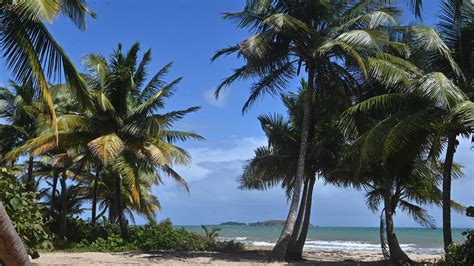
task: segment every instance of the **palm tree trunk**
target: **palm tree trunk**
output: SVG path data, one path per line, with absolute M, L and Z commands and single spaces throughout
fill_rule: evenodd
M 67 186 L 66 182 L 67 178 L 66 170 L 64 170 L 62 174 L 62 176 L 60 180 L 61 186 L 60 205 L 61 207 L 59 215 L 59 233 L 58 235 L 61 240 L 65 237 L 66 229 L 66 218 L 67 200 L 66 196 L 67 192 Z
M 307 198 L 309 182 L 309 179 L 305 181 L 303 188 L 303 195 L 302 195 L 300 203 L 297 217 L 292 235 L 290 239 L 290 244 L 289 242 L 288 250 L 291 250 L 294 245 L 295 245 L 301 230 L 303 220 L 305 211 L 305 207 Z
M 17 233 L 1 201 L 0 204 L 0 261 L 5 265 L 20 266 L 27 265 L 31 265 L 26 249 L 20 237 Z
M 297 168 L 295 179 L 293 198 L 287 218 L 280 236 L 269 257 L 276 260 L 284 260 L 288 246 L 295 224 L 300 198 L 302 184 L 305 171 L 305 162 L 308 143 L 308 138 L 311 119 L 310 114 L 312 105 L 314 78 L 314 68 L 310 63 L 308 66 L 308 84 L 305 93 L 304 110 L 302 130 L 301 135 L 301 140 Z
M 34 157 L 30 155 L 28 161 L 28 168 L 26 184 L 25 189 L 28 192 L 33 191 L 34 187 L 33 173 L 33 169 Z
M 394 211 L 392 201 L 391 182 L 386 182 L 388 183 L 385 190 L 384 197 L 385 218 L 387 239 L 390 255 L 391 261 L 397 265 L 405 265 L 406 262 L 411 263 L 408 265 L 412 265 L 412 262 L 405 252 L 401 248 L 394 230 L 394 224 L 393 217 Z
M 454 133 L 450 132 L 448 135 L 448 141 L 444 164 L 443 175 L 443 195 L 442 199 L 443 215 L 443 226 L 444 248 L 446 252 L 448 248 L 452 243 L 451 220 L 451 184 L 452 176 L 451 178 L 452 170 L 452 166 L 457 143 L 456 136 Z
M 115 187 L 117 214 L 121 232 L 121 235 L 123 239 L 128 240 L 129 238 L 128 226 L 125 220 L 122 203 L 121 194 L 121 184 L 120 176 L 116 174 L 115 181 Z
M 93 192 L 92 204 L 91 223 L 94 224 L 96 223 L 97 216 L 96 218 L 97 204 L 98 185 L 98 183 L 99 179 L 101 170 L 101 166 L 99 164 L 96 169 L 96 172 L 94 177 Z
M 316 178 L 311 178 L 308 186 L 308 190 L 305 207 L 305 212 L 302 229 L 295 245 L 292 249 L 289 250 L 287 257 L 292 260 L 302 260 L 303 251 L 307 236 L 310 225 L 312 202 L 313 191 Z
M 56 191 L 58 180 L 58 173 L 54 168 L 53 170 L 53 179 L 51 195 L 50 210 L 50 216 L 53 213 L 55 204 L 55 199 Z
M 384 219 L 385 214 L 385 210 L 384 208 L 381 212 L 380 217 L 380 234 L 379 232 L 380 237 L 380 241 L 382 253 L 385 260 L 389 260 L 390 259 L 390 255 L 388 250 L 387 247 L 385 237 L 385 217 Z

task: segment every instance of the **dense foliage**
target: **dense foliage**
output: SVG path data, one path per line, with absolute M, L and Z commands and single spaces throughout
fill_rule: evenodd
M 462 233 L 466 238 L 465 243 L 458 245 L 454 244 L 449 247 L 448 251 L 445 256 L 445 265 L 474 265 L 474 230 L 468 230 Z M 466 209 L 466 215 L 474 218 L 474 207 L 472 206 Z
M 233 54 L 244 63 L 216 87 L 216 95 L 238 80 L 252 80 L 249 97 L 243 108 L 244 113 L 265 94 L 280 95 L 288 114 L 271 114 L 258 117 L 269 143 L 256 149 L 254 157 L 246 164 L 241 180 L 241 188 L 262 190 L 277 185 L 282 186 L 291 202 L 286 222 L 271 256 L 275 259 L 301 259 L 309 225 L 314 184 L 318 178 L 341 187 L 354 187 L 365 191 L 368 208 L 381 214 L 380 225 L 383 255 L 398 264 L 413 263 L 398 242 L 393 217 L 397 211 L 405 212 L 423 226 L 434 227 L 434 221 L 424 208 L 425 204 L 443 207 L 443 234 L 447 265 L 468 265 L 474 263 L 474 232 L 465 231 L 466 243 L 452 246 L 451 227 L 451 210 L 463 211 L 463 207 L 451 199 L 451 180 L 462 176 L 462 167 L 454 162 L 459 138 L 472 136 L 474 125 L 474 7 L 472 1 L 442 0 L 439 21 L 434 28 L 424 25 L 402 25 L 402 13 L 395 1 L 342 0 L 338 1 L 316 0 L 248 0 L 241 12 L 225 13 L 223 18 L 236 22 L 238 28 L 247 30 L 252 35 L 237 44 L 218 51 L 212 59 Z M 243 243 L 218 240 L 218 229 L 202 226 L 205 236 L 175 227 L 168 220 L 157 224 L 155 214 L 162 206 L 152 189 L 169 177 L 189 190 L 186 180 L 176 171 L 177 167 L 191 163 L 190 154 L 180 146 L 184 141 L 204 139 L 192 131 L 176 131 L 176 122 L 201 108 L 196 106 L 170 111 L 165 104 L 174 94 L 181 77 L 168 82 L 164 80 L 173 63 L 168 63 L 149 76 L 152 55 L 149 49 L 140 56 L 140 45 L 136 42 L 125 52 L 120 44 L 107 58 L 94 52 L 83 58 L 85 73 L 80 73 L 44 25 L 60 15 L 68 17 L 81 29 L 85 29 L 86 16 L 95 16 L 83 0 L 6 0 L 0 2 L 0 49 L 14 80 L 0 90 L 0 197 L 8 215 L 0 215 L 0 221 L 8 223 L 9 215 L 21 238 L 12 229 L 0 232 L 13 241 L 11 254 L 20 254 L 10 263 L 21 264 L 29 260 L 23 245 L 34 259 L 39 256 L 38 249 L 57 249 L 107 252 L 165 250 L 194 251 L 208 250 L 225 251 L 243 250 Z M 417 18 L 421 17 L 422 0 L 408 0 Z M 305 76 L 297 93 L 289 86 L 294 78 Z M 143 226 L 132 225 L 136 214 L 145 217 L 149 223 Z M 91 220 L 87 221 L 72 217 L 85 214 L 89 203 Z M 467 215 L 473 217 L 474 209 L 468 208 Z M 65 84 L 53 84 L 59 78 Z
M 158 224 L 149 224 L 142 226 L 131 226 L 129 233 L 130 240 L 126 241 L 119 235 L 120 231 L 117 226 L 109 223 L 105 220 L 99 224 L 91 224 L 79 219 L 69 219 L 68 224 L 70 227 L 69 232 L 72 232 L 67 241 L 57 246 L 57 248 L 73 251 L 117 252 L 124 251 L 150 251 L 162 250 L 185 251 L 199 251 L 210 250 L 228 252 L 244 250 L 244 244 L 231 241 L 220 241 L 215 238 L 211 238 L 187 230 L 181 227 L 177 228 L 172 225 L 171 221 L 166 220 Z
M 50 235 L 46 224 L 47 220 L 43 213 L 43 208 L 36 200 L 37 192 L 24 192 L 21 190 L 22 186 L 14 176 L 8 173 L 8 171 L 4 168 L 0 168 L 0 201 L 2 201 L 6 210 L 9 214 L 13 224 L 18 233 L 21 237 L 27 248 L 28 254 L 33 258 L 39 257 L 38 249 L 47 250 L 53 248 L 50 241 Z

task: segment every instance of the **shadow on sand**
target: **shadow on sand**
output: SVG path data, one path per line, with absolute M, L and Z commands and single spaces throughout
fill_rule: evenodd
M 272 262 L 264 259 L 268 257 L 270 251 L 258 250 L 250 250 L 246 251 L 228 253 L 214 252 L 188 252 L 162 251 L 138 253 L 137 252 L 121 253 L 124 255 L 132 257 L 138 255 L 143 258 L 149 260 L 149 263 L 160 263 L 160 261 L 173 259 L 178 261 L 184 262 L 194 258 L 205 258 L 212 262 L 213 260 L 222 262 L 223 261 L 230 263 L 270 263 Z M 390 262 L 384 261 L 360 262 L 356 261 L 319 261 L 309 258 L 300 262 L 287 262 L 286 265 L 341 265 L 354 266 L 362 265 L 379 266 L 392 265 Z

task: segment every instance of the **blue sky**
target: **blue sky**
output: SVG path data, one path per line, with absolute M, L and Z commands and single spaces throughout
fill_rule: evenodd
M 247 37 L 249 33 L 236 29 L 232 23 L 221 20 L 221 13 L 242 10 L 244 0 L 92 0 L 88 4 L 97 14 L 97 19 L 89 21 L 87 30 L 83 33 L 62 17 L 50 29 L 76 64 L 81 68 L 81 58 L 88 53 L 100 53 L 106 56 L 121 42 L 126 49 L 134 42 L 140 42 L 143 50 L 151 48 L 153 52 L 153 61 L 149 68 L 150 74 L 172 60 L 174 65 L 169 75 L 169 80 L 181 76 L 185 76 L 176 94 L 168 103 L 169 110 L 194 106 L 202 106 L 202 110 L 189 116 L 178 124 L 179 129 L 194 131 L 204 136 L 207 141 L 182 144 L 193 156 L 192 166 L 178 168 L 189 182 L 191 191 L 189 195 L 171 180 L 165 180 L 165 185 L 154 189 L 164 208 L 157 215 L 158 219 L 171 218 L 175 224 L 213 224 L 231 220 L 247 222 L 269 219 L 285 219 L 288 205 L 282 191 L 277 188 L 265 192 L 237 190 L 236 178 L 242 173 L 242 164 L 253 155 L 253 149 L 266 143 L 256 117 L 259 113 L 284 112 L 278 99 L 267 96 L 243 116 L 241 108 L 248 94 L 248 82 L 239 82 L 226 91 L 220 100 L 216 101 L 212 96 L 215 86 L 240 63 L 234 58 L 221 59 L 211 64 L 210 58 L 217 49 L 229 46 Z M 314 196 L 312 223 L 323 226 L 378 226 L 378 216 L 373 214 L 367 209 L 362 192 L 338 188 L 317 183 Z M 466 166 L 464 178 L 453 183 L 453 198 L 467 205 L 474 205 L 474 188 L 472 154 L 469 141 L 462 141 L 455 159 Z M 425 0 L 425 23 L 432 23 L 438 8 L 437 1 Z M 465 227 L 472 225 L 472 221 L 460 215 L 453 214 L 453 227 Z M 403 215 L 397 215 L 396 226 L 418 226 Z M 438 209 L 430 208 L 430 212 L 440 225 L 442 212 Z M 9 74 L 0 66 L 0 82 L 6 83 Z M 411 12 L 404 20 L 412 21 Z M 292 88 L 296 89 L 296 82 Z

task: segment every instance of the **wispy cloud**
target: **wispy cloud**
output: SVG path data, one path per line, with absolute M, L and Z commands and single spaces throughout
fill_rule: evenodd
M 229 94 L 225 92 L 220 94 L 219 98 L 217 100 L 214 93 L 215 91 L 215 89 L 213 87 L 212 89 L 206 90 L 205 89 L 204 94 L 203 96 L 206 102 L 207 102 L 211 105 L 220 108 L 224 107 L 227 101 L 228 95 Z
M 245 137 L 243 138 L 239 138 L 228 141 L 215 143 L 212 145 L 187 149 L 192 157 L 192 164 L 187 167 L 177 167 L 178 172 L 189 181 L 199 180 L 208 177 L 212 172 L 212 167 L 209 166 L 209 163 L 222 163 L 236 161 L 244 161 L 250 159 L 253 155 L 256 147 L 266 144 L 265 138 L 251 137 Z

